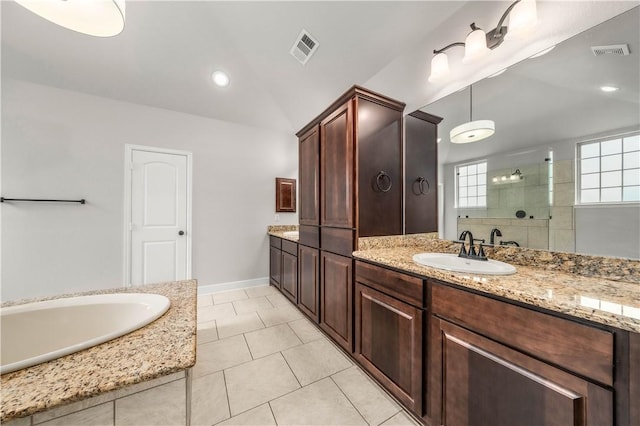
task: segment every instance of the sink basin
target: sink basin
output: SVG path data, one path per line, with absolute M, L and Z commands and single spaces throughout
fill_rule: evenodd
M 291 237 L 295 238 L 299 237 L 299 231 L 285 231 L 284 233 L 283 231 L 283 236 L 287 237 Z
M 421 253 L 413 256 L 413 261 L 421 265 L 449 271 L 493 275 L 508 275 L 516 273 L 516 268 L 509 264 L 494 260 L 481 261 L 479 260 L 472 260 L 460 257 L 456 254 L 440 253 Z

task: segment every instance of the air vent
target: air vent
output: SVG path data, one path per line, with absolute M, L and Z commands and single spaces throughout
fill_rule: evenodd
M 300 63 L 304 65 L 316 51 L 319 45 L 316 39 L 313 38 L 307 31 L 303 29 L 300 33 L 289 53 L 296 58 Z
M 591 46 L 591 49 L 594 55 L 595 56 L 599 56 L 611 54 L 615 55 L 626 56 L 630 54 L 628 44 L 621 44 L 617 45 L 595 46 Z

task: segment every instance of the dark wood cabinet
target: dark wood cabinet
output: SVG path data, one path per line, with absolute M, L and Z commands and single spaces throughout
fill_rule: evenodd
M 319 249 L 305 246 L 299 244 L 298 259 L 299 271 L 298 306 L 303 312 L 317 323 L 319 322 L 320 274 L 320 254 Z
M 420 111 L 416 111 L 405 117 L 405 174 L 404 178 L 405 186 L 405 234 L 438 232 L 437 161 L 437 125 L 443 119 Z
M 320 327 L 338 343 L 349 352 L 353 352 L 353 277 L 352 258 L 321 251 L 320 257 L 321 273 L 321 290 Z
M 433 423 L 445 425 L 529 425 L 533 426 L 556 425 L 614 425 L 613 359 L 614 341 L 612 332 L 514 305 L 434 282 L 431 287 L 431 310 L 429 340 L 428 413 Z
M 463 425 L 528 426 L 566 425 L 571 426 L 604 426 L 613 424 L 613 393 L 607 389 L 489 339 L 433 316 L 430 349 L 433 360 L 431 364 L 433 390 L 437 390 L 440 399 L 430 414 L 434 423 L 449 426 Z
M 355 356 L 364 368 L 368 371 L 408 408 L 417 414 L 422 416 L 422 374 L 423 352 L 422 346 L 423 328 L 423 310 L 356 282 L 355 307 Z
M 286 240 L 282 240 L 282 255 L 280 289 L 285 296 L 290 299 L 293 303 L 297 303 L 298 295 L 298 244 L 294 242 Z
M 320 203 L 320 125 L 315 125 L 299 136 L 299 243 L 312 247 L 319 247 Z
M 270 261 L 269 265 L 270 279 L 270 284 L 278 288 L 280 288 L 282 257 L 281 244 L 281 239 L 270 235 Z

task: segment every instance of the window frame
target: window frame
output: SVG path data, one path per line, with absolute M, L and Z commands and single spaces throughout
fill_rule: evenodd
M 634 205 L 640 204 L 640 199 L 628 201 L 624 201 L 624 188 L 638 185 L 625 185 L 624 175 L 625 171 L 634 170 L 640 170 L 640 167 L 625 168 L 624 155 L 630 153 L 640 152 L 640 149 L 624 152 L 624 140 L 628 138 L 640 137 L 640 132 L 622 134 L 607 136 L 595 139 L 588 140 L 576 143 L 575 154 L 575 206 L 580 207 Z M 599 144 L 619 140 L 621 145 L 620 152 L 602 155 L 602 145 L 598 145 L 598 155 L 584 158 L 587 160 L 598 158 L 598 172 L 582 174 L 582 148 L 587 145 Z M 598 186 L 593 188 L 584 188 L 588 189 L 598 190 L 598 201 L 582 201 L 582 189 L 583 177 L 587 175 L 594 175 L 598 174 Z M 615 155 L 621 156 L 619 169 L 602 171 L 602 158 L 611 157 Z M 620 172 L 620 185 L 608 186 L 602 187 L 602 173 Z M 602 188 L 620 188 L 620 201 L 602 201 Z
M 455 202 L 454 204 L 456 209 L 473 210 L 487 210 L 488 184 L 487 180 L 488 172 L 488 162 L 486 159 L 474 161 L 457 164 L 454 166 L 455 198 Z M 485 186 L 484 205 L 470 206 L 460 206 L 460 192 L 459 177 L 460 179 L 459 168 L 464 167 L 475 166 L 483 164 L 485 169 L 484 173 L 485 177 L 484 185 L 475 184 L 476 189 L 480 186 Z M 466 187 L 469 188 L 468 184 Z M 476 172 L 476 177 L 478 174 Z

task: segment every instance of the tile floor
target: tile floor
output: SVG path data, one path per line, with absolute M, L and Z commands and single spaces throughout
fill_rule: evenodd
M 356 365 L 330 342 L 302 313 L 273 287 L 265 286 L 198 296 L 198 335 L 197 362 L 193 369 L 192 396 L 192 425 L 386 425 L 416 425 L 412 418 Z

